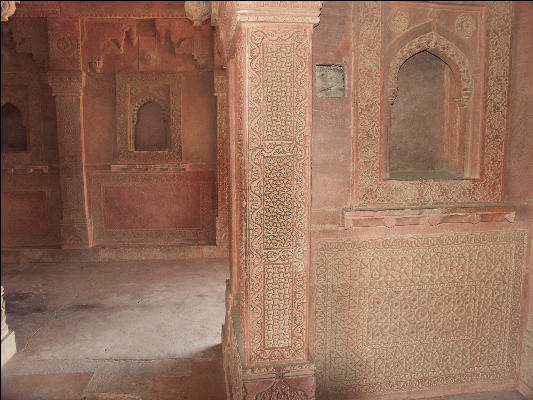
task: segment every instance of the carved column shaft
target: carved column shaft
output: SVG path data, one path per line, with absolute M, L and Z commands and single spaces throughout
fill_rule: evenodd
M 215 94 L 217 98 L 217 198 L 218 200 L 216 226 L 216 241 L 217 245 L 228 245 L 229 241 L 229 223 L 229 194 L 229 175 L 228 154 L 229 150 L 228 143 L 228 111 L 227 88 L 227 76 L 225 70 L 220 69 L 215 71 Z
M 236 13 L 237 26 L 234 44 L 224 43 L 222 49 L 235 49 L 235 74 L 231 74 L 232 83 L 229 97 L 235 117 L 231 127 L 235 143 L 231 159 L 236 181 L 236 207 L 232 207 L 232 218 L 237 220 L 236 249 L 240 254 L 233 258 L 240 264 L 231 271 L 238 274 L 237 284 L 229 286 L 233 292 L 227 298 L 228 308 L 224 336 L 226 382 L 233 399 L 313 399 L 315 389 L 314 366 L 309 363 L 309 325 L 310 207 L 312 67 L 311 51 L 312 29 L 317 22 L 322 2 L 237 2 L 233 5 L 224 2 L 215 10 L 216 16 L 226 15 L 231 26 L 231 9 Z
M 48 76 L 49 82 L 56 100 L 57 127 L 62 201 L 61 241 L 63 247 L 76 248 L 92 247 L 92 229 L 88 209 L 85 164 L 82 97 L 85 80 L 84 72 L 74 71 L 51 71 Z

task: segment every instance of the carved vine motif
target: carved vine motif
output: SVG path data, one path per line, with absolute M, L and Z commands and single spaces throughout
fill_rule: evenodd
M 280 400 L 308 400 L 308 398 L 304 391 L 293 387 L 288 384 L 284 379 L 276 379 L 274 383 L 269 388 L 262 392 L 257 394 L 254 398 L 254 400 L 269 400 L 273 399 Z
M 461 94 L 465 103 L 470 100 L 473 89 L 473 81 L 471 69 L 468 60 L 465 55 L 450 42 L 446 39 L 434 32 L 429 32 L 414 39 L 402 47 L 393 58 L 390 64 L 389 71 L 389 81 L 388 85 L 389 91 L 389 98 L 392 104 L 396 97 L 398 82 L 398 76 L 401 65 L 409 58 L 415 54 L 425 50 L 436 52 L 439 55 L 441 55 L 454 62 L 459 71 L 461 79 Z
M 247 240 L 248 274 L 250 283 L 247 296 L 249 300 L 250 357 L 253 362 L 281 360 L 306 360 L 306 301 L 307 261 L 304 255 L 308 228 L 309 129 L 307 118 L 310 102 L 309 66 L 310 62 L 310 29 L 249 29 L 246 34 L 249 48 L 248 71 L 248 117 L 249 125 L 246 154 L 247 174 L 246 204 Z M 278 308 L 282 305 L 288 309 L 281 312 Z
M 377 205 L 407 205 L 499 202 L 503 197 L 502 187 L 504 143 L 506 124 L 509 72 L 510 37 L 512 16 L 512 2 L 496 2 L 484 3 L 488 9 L 488 68 L 484 135 L 480 135 L 483 139 L 484 154 L 481 161 L 481 180 L 455 180 L 385 181 L 381 179 L 381 109 L 380 98 L 384 92 L 382 79 L 381 50 L 376 44 L 382 41 L 382 8 L 378 2 L 366 2 L 359 5 L 359 30 L 357 44 L 358 76 L 365 77 L 356 82 L 357 92 L 356 113 L 358 117 L 357 132 L 354 205 L 360 206 Z
M 366 240 L 324 240 L 317 243 L 315 261 L 317 270 L 315 344 L 317 387 L 325 398 L 335 398 L 357 393 L 423 390 L 440 385 L 467 383 L 474 384 L 494 380 L 512 379 L 518 367 L 518 332 L 520 321 L 520 303 L 525 255 L 526 232 L 515 231 L 433 236 L 401 237 Z

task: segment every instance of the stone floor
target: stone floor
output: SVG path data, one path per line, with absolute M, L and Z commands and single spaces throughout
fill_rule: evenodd
M 220 346 L 221 327 L 224 319 L 224 301 L 225 281 L 229 274 L 227 260 L 196 260 L 190 261 L 90 263 L 70 264 L 2 264 L 2 281 L 6 294 L 7 323 L 15 332 L 18 351 L 2 370 L 2 399 L 32 400 L 37 399 L 152 399 L 156 400 L 171 399 L 225 399 Z
M 225 394 L 221 359 L 220 334 L 224 316 L 224 299 L 225 281 L 229 274 L 227 260 L 193 260 L 185 261 L 80 263 L 76 264 L 42 263 L 2 264 L 2 280 L 6 293 L 7 323 L 15 332 L 18 351 L 2 370 L 2 399 L 9 400 L 204 400 L 225 400 Z M 438 400 L 525 400 L 516 391 L 444 398 Z

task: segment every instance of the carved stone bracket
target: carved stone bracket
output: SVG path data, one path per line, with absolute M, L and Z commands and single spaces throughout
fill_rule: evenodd
M 211 13 L 211 1 L 186 1 L 184 7 L 187 18 L 194 22 L 194 26 L 200 26 L 210 17 Z
M 16 10 L 16 4 L 21 2 L 19 1 L 1 1 L 1 21 L 6 22 L 4 21 L 8 21 L 8 18 L 12 16 L 15 12 Z

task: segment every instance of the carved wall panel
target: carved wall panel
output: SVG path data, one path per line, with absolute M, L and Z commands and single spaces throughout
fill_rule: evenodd
M 470 6 L 453 4 L 407 3 L 388 5 L 375 2 L 364 2 L 356 7 L 357 28 L 355 44 L 355 85 L 357 98 L 355 102 L 354 185 L 353 206 L 404 206 L 455 203 L 498 202 L 503 200 L 503 156 L 505 139 L 509 72 L 512 6 L 510 2 L 483 3 Z M 386 126 L 389 100 L 395 97 L 394 89 L 395 71 L 409 56 L 428 49 L 444 59 L 452 68 L 456 68 L 460 77 L 462 102 L 471 102 L 476 107 L 486 104 L 484 113 L 472 112 L 472 119 L 462 119 L 472 134 L 459 135 L 464 140 L 465 164 L 465 176 L 476 179 L 433 180 L 425 179 L 406 181 L 385 179 L 387 168 L 387 143 Z M 486 77 L 483 67 L 486 61 L 488 67 Z M 489 37 L 485 43 L 485 33 Z
M 181 129 L 181 75 L 172 73 L 119 73 L 116 77 L 116 114 L 118 155 L 120 162 L 146 163 L 180 162 L 182 158 Z M 163 109 L 167 119 L 166 123 L 169 134 L 169 142 L 168 151 L 135 151 L 135 129 L 138 109 L 149 102 L 155 103 Z
M 316 288 L 314 353 L 317 372 L 317 387 L 321 398 L 344 396 L 353 399 L 357 394 L 423 390 L 445 385 L 502 381 L 514 382 L 519 361 L 520 302 L 525 261 L 526 231 L 489 232 L 427 236 L 392 237 L 371 239 L 319 240 L 313 245 Z
M 41 88 L 38 76 L 34 74 L 21 72 L 19 73 L 2 73 L 1 102 L 2 107 L 7 103 L 9 103 L 16 107 L 20 111 L 23 125 L 26 130 L 27 136 L 27 151 L 22 153 L 2 153 L 2 168 L 41 163 L 43 155 L 43 128 L 41 103 L 42 99 L 41 94 Z
M 79 18 L 48 18 L 48 33 L 49 55 L 49 68 L 55 70 L 81 70 L 81 30 Z
M 61 201 L 58 186 L 58 175 L 39 171 L 29 172 L 7 174 L 2 173 L 2 235 L 2 247 L 33 246 L 53 246 L 59 244 L 59 222 L 61 214 Z
M 214 183 L 215 179 L 213 172 L 170 172 L 165 173 L 147 172 L 117 172 L 91 171 L 89 177 L 91 215 L 93 219 L 95 244 L 128 243 L 189 244 L 209 243 L 214 241 L 215 229 L 216 196 Z

